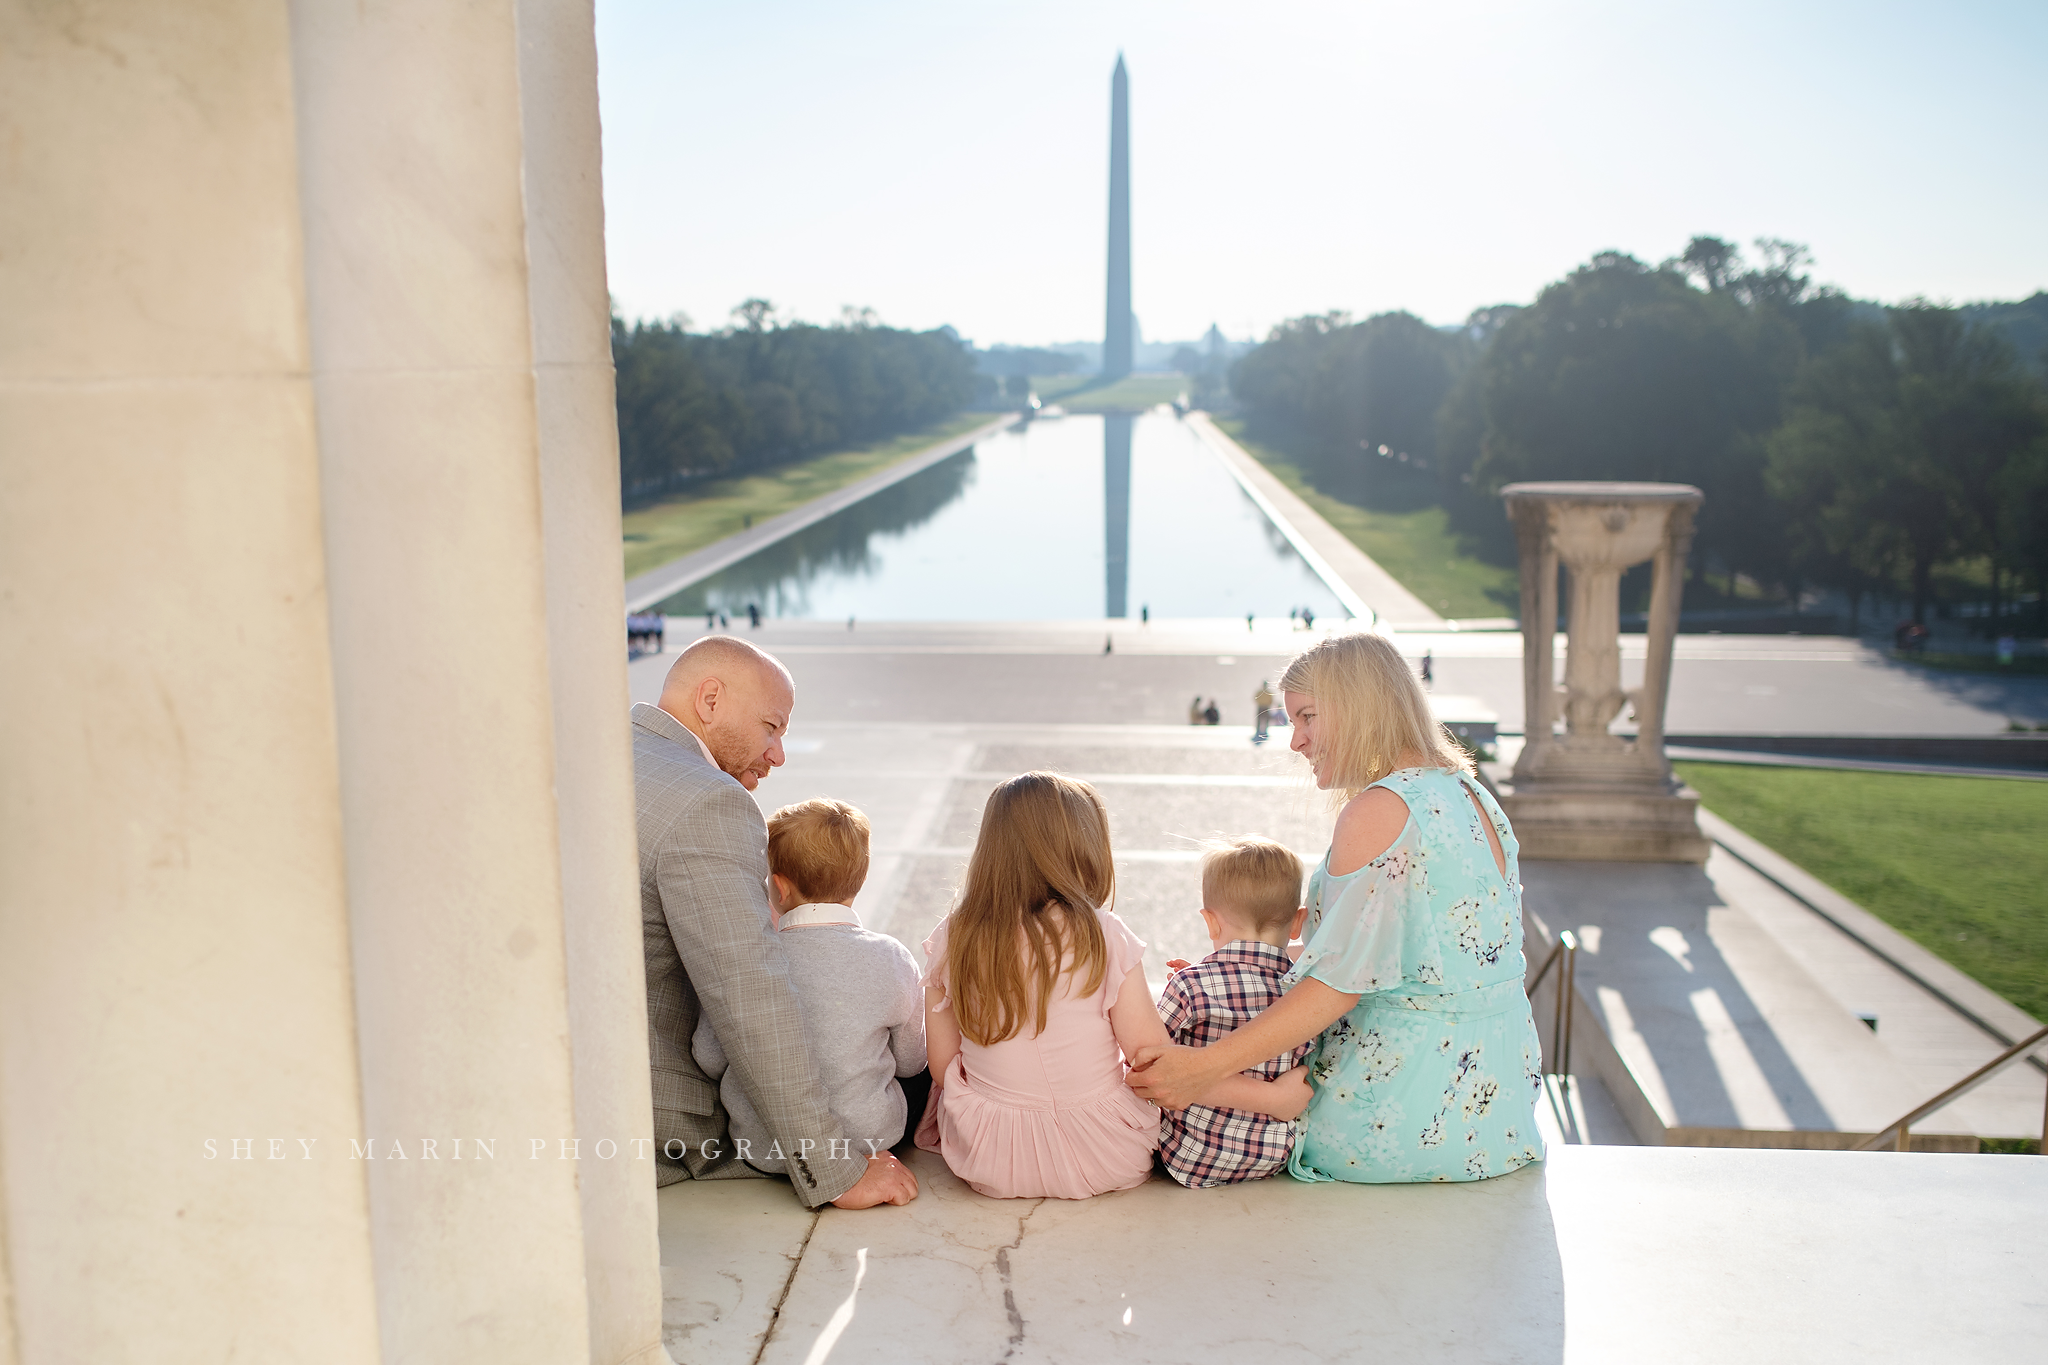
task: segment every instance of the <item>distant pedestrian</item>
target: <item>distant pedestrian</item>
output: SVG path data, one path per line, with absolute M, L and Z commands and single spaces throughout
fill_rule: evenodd
M 1141 624 L 1149 625 L 1149 604 L 1141 605 Z
M 2016 641 L 2014 635 L 2009 632 L 2000 635 L 1996 641 L 1996 653 L 1997 661 L 2000 666 L 2010 666 L 2014 661 L 2016 653 Z
M 1253 738 L 1253 744 L 1262 744 L 1267 740 L 1269 718 L 1275 699 L 1268 681 L 1263 679 L 1253 698 L 1255 707 L 1255 728 Z
M 1210 726 L 1220 725 L 1221 715 L 1220 710 L 1216 701 L 1212 698 L 1205 708 L 1203 714 L 1204 723 Z
M 1106 634 L 1103 655 L 1110 655 L 1113 651 L 1113 637 Z
M 718 624 L 720 629 L 729 629 L 730 621 L 727 614 L 722 611 L 718 613 Z
M 1301 611 L 1301 618 L 1304 628 L 1312 630 L 1314 626 L 1314 614 L 1311 609 L 1307 607 L 1303 607 Z
M 653 629 L 653 647 L 655 654 L 665 653 L 665 639 L 666 613 L 658 610 L 650 614 L 650 623 Z
M 1298 621 L 1299 611 L 1299 607 L 1290 607 L 1288 615 L 1291 624 Z
M 1248 632 L 1253 629 L 1254 619 L 1253 614 L 1247 613 L 1246 620 L 1247 628 Z
M 750 603 L 747 608 L 751 628 L 758 629 L 761 619 L 761 611 L 757 604 Z
M 855 628 L 855 618 L 853 615 L 849 615 L 847 622 L 847 628 L 851 633 Z
M 706 633 L 712 632 L 718 628 L 718 613 L 715 609 L 707 609 L 706 618 Z
M 1422 683 L 1426 686 L 1433 685 L 1433 651 L 1427 647 L 1421 661 L 1420 674 Z
M 1189 709 L 1189 725 L 1199 725 L 1205 723 L 1203 700 L 1198 694 L 1193 700 Z

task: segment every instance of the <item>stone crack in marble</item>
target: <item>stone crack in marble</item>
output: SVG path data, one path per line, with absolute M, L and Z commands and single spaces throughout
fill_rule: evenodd
M 768 1322 L 752 1359 L 752 1365 L 759 1365 L 773 1339 L 783 1308 L 802 1262 L 802 1258 L 817 1230 L 820 1214 L 813 1209 L 802 1241 L 793 1255 L 789 1256 L 789 1266 L 780 1289 L 770 1309 Z
M 1017 1305 L 1011 1267 L 1010 1253 L 1020 1248 L 1031 1218 L 1046 1202 L 1041 1199 L 1033 1202 L 1030 1208 L 1018 1219 L 1017 1234 L 1012 1242 L 997 1249 L 996 1264 L 1003 1288 L 1003 1304 L 1011 1328 L 1006 1351 L 1001 1359 L 1005 1361 L 1013 1359 L 1023 1344 L 1026 1336 L 1026 1323 Z

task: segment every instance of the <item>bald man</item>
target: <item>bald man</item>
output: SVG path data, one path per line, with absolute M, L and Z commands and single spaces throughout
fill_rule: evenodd
M 708 635 L 686 648 L 669 671 L 658 706 L 635 705 L 632 712 L 658 1183 L 760 1175 L 734 1152 L 717 1086 L 694 1061 L 690 1045 L 700 1017 L 707 1018 L 749 1099 L 782 1151 L 793 1186 L 803 1204 L 859 1208 L 908 1202 L 918 1193 L 914 1176 L 893 1157 L 845 1133 L 831 1112 L 769 912 L 765 820 L 749 793 L 784 760 L 782 741 L 794 702 L 793 682 L 778 660 L 743 640 Z

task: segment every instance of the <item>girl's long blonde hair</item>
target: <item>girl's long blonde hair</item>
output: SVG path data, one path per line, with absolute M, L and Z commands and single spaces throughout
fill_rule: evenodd
M 1064 972 L 1073 972 L 1082 996 L 1100 989 L 1107 970 L 1107 947 L 1095 910 L 1114 900 L 1114 873 L 1106 807 L 1090 785 L 1050 772 L 1034 771 L 1005 781 L 989 796 L 958 904 L 951 914 L 946 966 L 949 990 L 962 1037 L 986 1047 L 1018 1035 L 1030 1019 L 1034 1033 L 1044 1030 L 1050 998 Z
M 1312 696 L 1316 702 L 1318 735 L 1312 756 L 1331 777 L 1332 792 L 1346 801 L 1395 770 L 1397 760 L 1410 753 L 1423 755 L 1424 765 L 1469 775 L 1474 770 L 1471 756 L 1434 717 L 1417 678 L 1389 640 L 1377 634 L 1355 633 L 1326 637 L 1295 659 L 1281 677 L 1280 690 Z

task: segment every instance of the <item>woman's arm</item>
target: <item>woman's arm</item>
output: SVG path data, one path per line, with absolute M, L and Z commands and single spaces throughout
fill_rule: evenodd
M 1294 1119 L 1307 1107 L 1312 1095 L 1306 1079 L 1306 1067 L 1295 1066 L 1275 1079 L 1266 1079 L 1241 1072 L 1223 1079 L 1204 1091 L 1197 1103 L 1212 1107 L 1237 1109 L 1283 1119 Z
M 1340 992 L 1311 977 L 1298 982 L 1279 1002 L 1208 1047 L 1197 1048 L 1168 1044 L 1142 1047 L 1134 1057 L 1129 1083 L 1138 1094 L 1166 1109 L 1181 1109 L 1192 1103 L 1203 1103 L 1216 1083 L 1309 1041 L 1356 1006 L 1359 996 Z
M 935 983 L 925 985 L 925 1052 L 935 1088 L 942 1087 L 951 1062 L 961 1049 L 961 1037 L 954 1011 L 947 1001 L 942 988 Z

